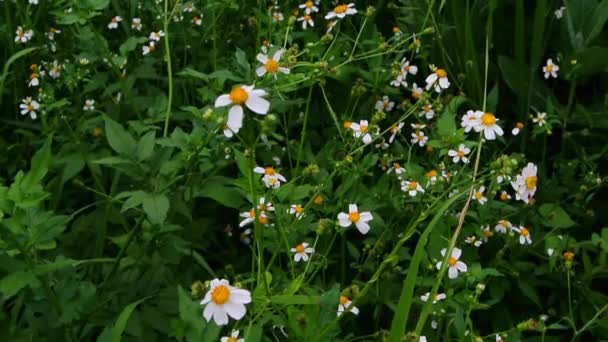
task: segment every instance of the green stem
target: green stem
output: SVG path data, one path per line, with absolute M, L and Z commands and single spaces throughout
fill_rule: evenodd
M 309 112 L 311 100 L 313 87 L 314 83 L 310 85 L 309 90 L 304 116 L 303 127 L 301 133 L 301 137 L 297 155 L 296 168 L 295 167 L 296 172 L 295 175 L 299 175 L 299 169 L 301 158 L 304 142 L 305 141 L 307 124 Z
M 165 47 L 165 56 L 167 67 L 167 75 L 169 84 L 168 95 L 168 101 L 165 116 L 164 130 L 163 137 L 166 137 L 168 133 L 168 129 L 171 113 L 171 109 L 173 97 L 173 84 L 172 73 L 171 56 L 169 40 L 169 33 L 168 26 L 169 18 L 167 17 L 168 11 L 168 0 L 164 0 L 164 11 L 163 24 L 165 35 L 164 39 Z
M 571 287 L 571 283 L 570 270 L 566 268 L 567 278 L 568 300 L 569 312 L 570 318 L 574 327 L 576 327 L 576 324 L 574 318 L 572 306 Z

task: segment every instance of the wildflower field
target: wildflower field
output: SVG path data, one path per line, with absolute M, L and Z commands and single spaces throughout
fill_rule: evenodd
M 608 158 L 608 0 L 284 0 L 0 0 L 0 341 L 148 341 L 314 341 L 608 341 Z

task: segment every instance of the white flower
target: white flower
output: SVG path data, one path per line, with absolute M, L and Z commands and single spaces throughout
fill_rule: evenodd
M 516 134 L 517 136 L 524 127 L 524 124 L 520 122 L 517 122 L 515 127 L 514 127 L 512 131 L 512 135 L 516 136 Z
M 394 124 L 390 129 L 391 135 L 389 138 L 389 144 L 392 144 L 396 136 L 401 130 L 404 125 L 404 123 L 402 122 L 397 123 L 399 124 Z
M 38 0 L 29 0 L 28 3 L 34 5 L 38 5 Z
M 559 9 L 555 10 L 554 14 L 557 20 L 561 19 L 563 17 L 563 13 L 566 9 L 566 7 L 565 6 L 561 6 Z
M 273 206 L 272 202 L 266 202 L 266 201 L 265 197 L 261 197 L 259 198 L 258 211 L 262 213 L 263 213 L 267 211 L 273 211 L 275 210 Z
M 346 17 L 348 15 L 353 15 L 357 13 L 357 11 L 355 8 L 355 4 L 353 3 L 349 3 L 348 5 L 344 4 L 341 4 L 335 7 L 333 11 L 328 12 L 325 17 L 327 20 L 335 18 L 342 19 Z
M 142 27 L 141 19 L 139 18 L 133 18 L 131 28 L 137 30 L 137 31 L 141 31 Z
M 228 280 L 222 279 L 215 279 L 211 281 L 209 290 L 201 302 L 201 305 L 206 305 L 203 314 L 208 323 L 212 317 L 216 324 L 221 326 L 228 324 L 229 316 L 236 320 L 243 318 L 246 313 L 246 309 L 245 304 L 251 303 L 251 295 L 249 291 L 230 286 Z
M 414 133 L 411 134 L 412 138 L 411 141 L 413 144 L 417 144 L 416 143 L 421 147 L 423 147 L 426 143 L 428 141 L 428 137 L 427 136 L 426 137 L 424 132 L 419 130 Z
M 155 41 L 150 41 L 148 45 L 146 45 L 142 46 L 142 53 L 144 56 L 156 50 L 155 43 Z
M 303 16 L 298 18 L 297 19 L 298 22 L 302 22 L 302 27 L 303 29 L 307 29 L 308 26 L 313 27 L 314 27 L 314 22 L 312 18 L 309 14 L 307 14 Z
M 544 112 L 540 112 L 531 120 L 535 123 L 538 124 L 539 127 L 541 127 L 546 124 L 546 118 L 547 114 Z
M 45 34 L 50 41 L 53 41 L 55 37 L 55 34 L 60 34 L 62 31 L 58 29 L 53 28 L 51 27 L 48 32 L 45 33 Z
M 481 186 L 478 190 L 475 191 L 473 195 L 474 199 L 478 201 L 481 205 L 483 205 L 487 202 L 487 198 L 484 196 L 485 186 Z
M 270 107 L 270 103 L 262 97 L 267 95 L 266 91 L 259 89 L 254 89 L 253 85 L 250 86 L 238 86 L 232 89 L 232 90 L 229 94 L 225 94 L 218 97 L 215 102 L 215 107 L 231 106 L 229 113 L 229 119 L 232 115 L 233 119 L 238 119 L 238 117 L 243 115 L 243 109 L 242 104 L 246 105 L 249 109 L 258 114 L 266 115 Z
M 294 215 L 295 215 L 296 219 L 298 220 L 304 217 L 305 216 L 304 209 L 300 204 L 294 204 L 292 205 L 291 205 L 289 210 L 288 211 L 289 214 Z
M 406 172 L 406 169 L 403 167 L 397 162 L 393 162 L 391 167 L 388 169 L 387 174 L 389 174 L 393 172 L 393 170 L 398 177 Z
M 350 127 L 354 132 L 354 136 L 357 138 L 362 138 L 362 140 L 366 145 L 372 142 L 372 137 L 369 133 L 369 124 L 367 120 L 362 120 L 358 123 L 360 124 L 354 123 L 350 123 Z
M 273 12 L 272 15 L 272 21 L 275 22 L 279 22 L 284 20 L 284 15 L 280 12 Z
M 39 76 L 40 76 L 37 71 L 35 71 L 30 74 L 30 80 L 28 84 L 28 87 L 35 87 L 39 86 Z
M 452 157 L 452 159 L 454 163 L 459 163 L 457 162 L 461 161 L 464 163 L 468 163 L 469 159 L 466 156 L 470 153 L 470 149 L 465 146 L 464 144 L 460 144 L 457 151 L 455 150 L 449 150 L 448 152 L 448 156 Z
M 497 121 L 500 121 L 494 115 L 493 113 L 486 112 L 481 115 L 480 120 L 480 125 L 474 127 L 475 131 L 479 132 L 483 131 L 484 137 L 488 140 L 495 140 L 497 136 L 502 136 L 504 133 L 501 127 L 497 125 Z
M 516 180 L 513 182 L 511 182 L 512 187 L 516 192 L 516 199 L 521 200 L 527 204 L 534 195 L 537 189 L 537 183 L 538 179 L 537 172 L 537 166 L 532 163 L 528 163 L 526 167 L 522 171 L 522 173 L 516 176 Z
M 419 116 L 424 116 L 429 120 L 433 118 L 435 114 L 432 108 L 433 106 L 430 104 L 428 103 L 423 106 L 422 110 L 419 114 Z
M 52 65 L 52 66 L 49 70 L 49 74 L 52 78 L 56 79 L 60 77 L 63 67 L 63 65 L 58 63 L 57 60 L 55 60 Z
M 287 182 L 284 176 L 275 171 L 274 167 L 269 166 L 264 168 L 257 166 L 252 170 L 256 173 L 264 175 L 262 179 L 265 184 L 267 188 L 272 188 L 276 189 L 280 187 L 281 182 Z
M 202 18 L 198 16 L 193 16 L 191 20 L 193 24 L 197 26 L 201 26 L 202 24 Z
M 437 180 L 437 170 L 433 169 L 431 169 L 425 174 L 426 178 L 430 181 L 427 184 L 427 186 L 434 184 Z
M 407 87 L 407 85 L 406 78 L 404 74 L 400 73 L 395 79 L 390 82 L 390 85 L 396 87 L 402 86 Z
M 511 223 L 507 220 L 500 220 L 495 227 L 495 231 L 499 233 L 506 234 L 509 229 L 510 231 L 513 227 Z
M 438 326 L 438 322 L 435 320 L 431 320 L 431 326 L 433 330 L 437 330 Z M 424 341 L 426 342 L 426 337 Z M 421 338 L 422 340 L 422 337 Z
M 340 295 L 339 303 L 337 315 L 339 316 L 346 311 L 346 312 L 350 312 L 356 315 L 360 314 L 359 313 L 359 309 L 356 307 L 352 305 L 352 302 L 348 297 Z
M 368 222 L 374 219 L 370 211 L 358 213 L 358 208 L 356 204 L 349 204 L 349 212 L 347 213 L 342 212 L 338 214 L 338 222 L 340 226 L 347 228 L 354 224 L 359 231 L 363 234 L 367 234 L 370 229 Z
M 245 218 L 239 223 L 239 227 L 243 227 L 255 221 L 255 210 L 252 208 L 250 211 L 241 213 L 239 216 Z M 268 218 L 264 212 L 260 212 L 258 219 L 258 220 L 262 225 L 266 225 L 268 222 Z
M 521 245 L 528 245 L 532 244 L 530 233 L 528 228 L 522 226 L 518 228 L 516 226 L 512 229 L 520 234 L 519 241 Z
M 499 196 L 500 200 L 505 201 L 507 201 L 511 199 L 511 197 L 506 190 L 502 190 Z
M 417 182 L 413 180 L 409 181 L 405 180 L 401 182 L 401 187 L 402 191 L 407 192 L 409 192 L 408 193 L 410 197 L 414 197 L 419 193 L 424 193 L 425 191 L 418 182 Z
M 243 116 L 244 116 L 242 111 L 231 111 L 228 115 L 227 121 L 224 127 L 223 134 L 228 138 L 232 138 L 236 134 L 237 134 L 242 127 L 243 123 Z
M 548 256 L 552 257 L 551 256 L 553 255 L 554 251 L 554 249 L 552 248 L 548 248 L 547 251 Z
M 87 99 L 86 101 L 85 99 L 85 105 L 83 106 L 83 110 L 87 111 L 91 111 L 95 110 L 95 100 L 91 99 Z
M 557 71 L 559 71 L 559 66 L 555 64 L 554 65 L 551 58 L 546 61 L 546 65 L 542 67 L 542 71 L 544 74 L 544 78 L 547 79 L 550 77 L 557 78 Z
M 433 73 L 428 76 L 425 81 L 427 82 L 426 89 L 427 91 L 432 88 L 438 93 L 442 91 L 442 89 L 446 89 L 451 85 L 447 77 L 447 72 L 443 69 L 436 69 Z
M 308 247 L 309 245 L 308 243 L 304 242 L 294 247 L 296 248 L 291 248 L 291 252 L 294 253 L 294 261 L 296 262 L 300 262 L 301 260 L 305 262 L 308 261 L 309 257 L 310 254 L 314 253 L 314 248 Z
M 313 12 L 318 12 L 319 10 L 317 6 L 313 3 L 314 2 L 309 0 L 304 3 L 299 5 L 299 8 L 305 9 L 305 13 L 308 15 L 309 15 Z
M 161 38 L 165 36 L 165 33 L 161 30 L 157 32 L 151 32 L 149 36 L 149 40 L 157 42 L 159 42 Z
M 420 342 L 427 342 L 427 340 L 425 336 L 420 336 L 419 341 Z
M 462 251 L 458 248 L 454 248 L 448 261 L 448 276 L 450 279 L 454 279 L 458 277 L 459 272 L 467 272 L 467 265 L 459 260 Z M 437 269 L 441 269 L 442 265 L 442 261 L 438 261 L 436 265 Z M 441 254 L 444 258 L 447 251 L 445 248 L 441 250 Z
M 413 83 L 412 88 L 412 92 L 411 94 L 414 99 L 418 100 L 423 95 L 424 91 L 422 88 L 418 87 L 416 83 Z
M 416 75 L 418 70 L 417 66 L 413 65 L 410 65 L 410 62 L 406 59 L 408 58 L 403 58 L 400 63 L 400 68 L 401 72 L 404 77 L 404 78 L 408 75 L 406 74 Z
M 475 129 L 477 132 L 477 127 L 481 125 L 481 117 L 483 116 L 483 112 L 479 111 L 476 111 L 468 110 L 466 114 L 464 116 L 463 114 L 461 125 L 465 130 L 467 134 L 471 129 Z
M 391 112 L 394 107 L 395 104 L 392 100 L 391 102 L 388 96 L 383 96 L 382 99 L 377 101 L 375 105 L 375 107 L 376 111 L 383 112 Z
M 245 244 L 248 245 L 251 243 L 251 239 L 250 237 L 252 230 L 248 228 L 247 228 L 240 233 L 240 241 Z
M 16 37 L 15 37 L 14 41 L 23 44 L 28 42 L 33 37 L 34 33 L 31 29 L 28 30 L 24 30 L 22 26 L 18 26 L 16 33 Z
M 278 49 L 274 54 L 272 58 L 265 54 L 259 53 L 255 58 L 263 65 L 256 69 L 256 73 L 258 77 L 262 77 L 267 73 L 273 75 L 277 80 L 277 73 L 280 72 L 286 74 L 290 74 L 290 69 L 280 66 L 279 61 L 284 51 L 283 49 Z
M 438 301 L 445 300 L 447 297 L 445 293 L 438 293 L 434 296 L 433 303 L 434 304 L 438 302 Z M 420 299 L 424 302 L 427 302 L 430 296 L 430 292 L 428 292 L 421 296 L 420 295 Z
M 20 104 L 21 114 L 22 115 L 30 115 L 31 119 L 36 119 L 37 115 L 36 111 L 39 110 L 40 106 L 38 102 L 32 99 L 32 97 L 26 97 L 26 98 L 22 100 L 23 104 Z
M 494 232 L 490 229 L 489 225 L 486 225 L 481 227 L 482 232 L 483 236 L 483 241 L 486 242 L 494 235 Z
M 242 342 L 246 341 L 242 338 L 239 339 L 239 330 L 232 330 L 231 335 L 229 336 L 222 337 L 220 340 L 220 342 Z
M 477 239 L 477 237 L 475 236 L 470 236 L 466 238 L 465 239 L 465 243 L 472 245 L 476 247 L 480 247 L 482 244 L 483 243 L 482 240 Z
M 122 21 L 122 19 L 120 16 L 116 16 L 112 18 L 110 23 L 107 25 L 108 29 L 113 30 L 117 28 L 118 27 L 118 23 Z
M 495 337 L 495 342 L 503 342 L 503 341 L 500 335 L 498 334 L 496 334 Z
M 194 3 L 190 2 L 188 3 L 187 3 L 183 6 L 182 11 L 185 13 L 190 13 L 194 11 L 195 9 Z

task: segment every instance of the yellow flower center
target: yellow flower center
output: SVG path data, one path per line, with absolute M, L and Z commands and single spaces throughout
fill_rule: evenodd
M 38 78 L 38 74 L 37 73 L 33 73 L 30 75 L 30 79 L 34 79 Z
M 523 227 L 520 230 L 520 235 L 525 237 L 529 236 L 529 230 L 527 228 Z
M 430 105 L 426 104 L 428 105 L 424 105 L 423 110 L 423 111 L 427 113 L 430 112 L 431 108 Z
M 546 72 L 550 72 L 548 73 L 552 72 L 553 68 L 553 65 L 549 64 L 547 64 L 546 68 Z
M 305 249 L 306 248 L 302 245 L 304 244 L 300 244 L 295 247 L 297 253 L 304 253 Z
M 275 175 L 275 172 L 274 168 L 269 166 L 264 169 L 265 170 L 265 174 L 266 174 L 270 176 L 271 176 Z
M 279 67 L 279 63 L 273 59 L 267 59 L 269 60 L 265 63 L 264 67 L 268 73 L 275 73 L 277 72 Z
M 254 209 L 251 209 L 249 212 L 249 214 L 250 218 L 254 218 L 255 217 L 255 213 Z
M 574 253 L 569 251 L 568 251 L 563 254 L 565 260 L 568 261 L 572 261 L 574 257 Z
M 420 131 L 417 136 L 417 140 L 419 141 L 423 141 L 425 136 L 424 135 L 423 133 L 422 135 Z
M 34 108 L 32 104 L 27 104 L 27 110 L 30 111 L 34 111 Z
M 411 181 L 409 185 L 409 189 L 413 190 L 417 189 L 418 183 L 415 181 Z
M 393 28 L 393 33 L 399 33 L 401 31 L 399 27 L 395 26 Z
M 228 336 L 227 342 L 237 342 L 237 338 L 230 336 L 229 338 Z
M 259 208 L 261 212 L 262 211 L 266 211 L 268 207 L 267 206 L 266 204 L 261 204 Z
M 364 133 L 368 131 L 368 126 L 366 125 L 361 125 L 360 128 L 361 132 Z
M 223 285 L 218 285 L 220 286 L 216 286 L 211 295 L 211 298 L 214 303 L 220 305 L 224 304 L 229 300 L 230 296 L 230 291 L 227 287 Z
M 319 196 L 316 196 L 314 201 L 316 205 L 320 205 L 322 204 L 324 200 L 322 196 L 321 195 L 317 195 Z
M 267 224 L 268 220 L 269 219 L 265 216 L 260 215 L 259 218 L 259 220 L 260 224 L 264 225 Z
M 313 6 L 313 2 L 312 1 L 309 1 L 305 2 L 305 7 L 310 8 L 314 7 Z
M 457 154 L 458 154 L 458 156 L 462 158 L 463 157 L 465 156 L 465 152 L 463 150 L 459 150 Z
M 393 124 L 395 125 L 392 125 L 390 130 L 393 134 L 397 132 L 399 128 L 397 124 Z
M 520 129 L 523 129 L 524 128 L 524 124 L 520 122 L 517 122 L 516 127 Z
M 450 267 L 454 267 L 456 265 L 457 261 L 457 259 L 453 257 L 450 257 L 448 261 L 448 263 Z
M 348 7 L 347 5 L 343 4 L 335 7 L 335 13 L 339 14 L 344 13 L 347 11 Z
M 504 192 L 503 191 L 500 195 L 500 199 L 503 201 L 507 201 L 508 199 L 508 194 Z
M 351 212 L 353 213 L 349 213 L 349 220 L 353 223 L 354 223 L 358 222 L 360 218 L 360 214 L 357 212 Z
M 349 300 L 349 298 L 345 296 L 340 296 L 340 297 L 339 301 L 341 305 L 345 305 Z
M 480 200 L 483 196 L 484 195 L 480 192 L 478 190 L 475 194 L 475 198 L 478 200 Z
M 492 237 L 494 233 L 490 230 L 489 229 L 487 230 L 483 230 L 483 232 L 482 232 L 485 237 L 487 238 Z
M 499 224 L 506 228 L 510 228 L 510 226 L 511 226 L 509 222 L 505 220 L 501 220 L 500 219 Z
M 304 210 L 302 206 L 301 205 L 297 205 L 295 208 L 295 212 L 299 214 L 303 212 Z
M 310 15 L 305 15 L 304 18 L 305 21 L 310 21 L 312 19 Z
M 448 77 L 447 76 L 447 72 L 443 69 L 437 69 L 436 71 L 436 75 L 440 78 Z
M 401 169 L 401 165 L 397 162 L 394 162 L 393 165 L 394 168 L 397 169 Z
M 426 173 L 426 175 L 428 178 L 432 178 L 437 176 L 437 171 L 434 169 L 431 170 Z
M 343 127 L 349 129 L 351 127 L 352 123 L 353 122 L 347 121 L 345 121 L 343 125 Z
M 531 176 L 526 178 L 526 185 L 529 190 L 536 188 L 537 184 L 538 177 L 536 176 Z
M 491 126 L 496 124 L 496 117 L 491 113 L 487 112 L 485 113 L 484 113 L 481 119 L 483 125 L 486 126 Z
M 235 104 L 240 105 L 246 102 L 249 96 L 247 92 L 241 87 L 236 87 L 230 92 L 229 97 L 231 101 Z

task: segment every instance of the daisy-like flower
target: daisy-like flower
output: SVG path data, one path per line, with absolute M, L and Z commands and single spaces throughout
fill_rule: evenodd
M 429 120 L 433 118 L 435 114 L 432 108 L 433 106 L 430 104 L 428 103 L 423 106 L 422 110 L 419 114 L 419 116 L 424 116 Z
M 296 219 L 299 220 L 303 218 L 305 216 L 304 209 L 300 204 L 295 204 L 291 205 L 288 211 L 289 214 L 294 215 L 295 215 Z
M 304 262 L 308 261 L 309 257 L 313 252 L 314 254 L 314 248 L 310 247 L 308 243 L 304 242 L 294 247 L 296 248 L 291 248 L 291 252 L 294 253 L 294 261 L 297 262 L 304 261 Z
M 229 113 L 227 119 L 223 132 L 227 138 L 232 138 L 236 134 L 237 134 L 242 127 L 243 123 L 243 119 L 244 115 L 242 111 L 235 111 Z
M 552 59 L 549 59 L 546 61 L 546 65 L 542 67 L 542 71 L 544 74 L 544 78 L 547 79 L 550 77 L 557 78 L 557 71 L 559 71 L 559 66 L 553 63 Z
M 459 260 L 462 251 L 458 248 L 454 248 L 448 261 L 448 277 L 451 279 L 457 279 L 459 272 L 467 272 L 467 265 Z M 436 265 L 437 269 L 441 269 L 442 265 L 442 261 L 438 261 Z M 445 248 L 441 250 L 441 254 L 444 258 L 447 251 Z
M 186 3 L 183 7 L 182 10 L 184 13 L 190 13 L 194 11 L 196 9 L 193 3 L 192 2 L 188 2 L 190 3 Z
M 395 79 L 390 82 L 390 85 L 394 87 L 401 87 L 399 86 L 407 87 L 407 83 L 405 75 L 402 73 L 400 73 Z
M 18 26 L 17 30 L 16 31 L 16 36 L 14 40 L 16 42 L 24 44 L 28 42 L 33 37 L 34 33 L 31 29 L 27 30 L 24 30 L 22 26 Z
M 20 104 L 21 114 L 22 115 L 29 115 L 32 119 L 36 119 L 37 117 L 37 111 L 39 110 L 40 106 L 38 102 L 32 99 L 32 97 L 26 97 L 26 98 L 22 100 L 22 104 Z
M 546 124 L 546 118 L 547 114 L 544 112 L 538 112 L 536 116 L 531 120 L 540 127 L 541 127 Z
M 239 227 L 243 227 L 255 221 L 255 210 L 252 208 L 250 211 L 241 213 L 239 216 L 245 218 L 239 223 Z M 258 220 L 260 224 L 265 225 L 268 223 L 268 219 L 267 215 L 263 212 L 260 212 L 259 215 Z
M 402 35 L 402 31 L 398 26 L 394 26 L 392 30 L 395 36 L 399 36 Z
M 258 77 L 262 77 L 267 73 L 273 75 L 277 80 L 277 73 L 280 72 L 285 74 L 289 74 L 290 70 L 287 68 L 280 66 L 279 61 L 284 51 L 283 49 L 278 49 L 274 54 L 271 59 L 267 54 L 259 53 L 256 58 L 262 65 L 256 69 L 256 73 Z
M 426 124 L 412 123 L 410 124 L 413 129 L 417 131 L 426 128 Z
M 500 220 L 494 228 L 496 232 L 500 233 L 505 234 L 513 228 L 513 226 L 510 221 L 506 220 Z
M 122 18 L 119 16 L 114 16 L 111 20 L 111 22 L 107 25 L 108 29 L 113 30 L 118 28 L 118 23 L 122 21 Z
M 58 63 L 58 62 L 59 61 L 55 60 L 52 65 L 52 66 L 49 70 L 48 74 L 54 79 L 56 79 L 60 77 L 63 69 L 63 65 Z
M 485 190 L 485 186 L 481 186 L 480 188 L 475 191 L 473 195 L 474 199 L 478 201 L 481 205 L 483 205 L 487 202 L 487 198 L 484 195 Z
M 391 167 L 388 169 L 387 174 L 391 174 L 393 172 L 399 177 L 406 172 L 406 169 L 403 167 L 397 162 L 393 162 Z
M 356 307 L 352 305 L 352 302 L 348 297 L 341 295 L 339 301 L 339 303 L 337 315 L 339 316 L 343 314 L 345 312 L 350 312 L 356 315 L 360 314 L 359 313 L 359 309 Z
M 142 53 L 144 56 L 156 50 L 155 41 L 150 41 L 148 45 L 146 45 L 142 46 Z
M 565 6 L 561 6 L 559 9 L 555 10 L 554 14 L 557 20 L 561 19 L 563 17 L 563 13 L 566 9 L 566 7 Z
M 286 178 L 282 175 L 277 172 L 272 166 L 268 166 L 264 168 L 257 166 L 252 170 L 256 173 L 263 175 L 262 180 L 267 188 L 271 188 L 276 189 L 280 187 L 281 182 L 287 182 Z
M 412 138 L 411 141 L 413 144 L 417 144 L 421 147 L 425 146 L 429 138 L 427 137 L 423 131 L 419 130 L 415 131 L 417 132 L 411 134 Z
M 441 93 L 442 89 L 446 89 L 451 85 L 447 77 L 447 73 L 444 69 L 438 68 L 440 69 L 435 69 L 433 73 L 428 76 L 425 81 L 427 82 L 426 89 L 427 91 L 433 88 L 436 92 Z
M 296 18 L 298 22 L 302 22 L 302 27 L 305 31 L 309 25 L 311 28 L 314 27 L 314 22 L 311 16 L 312 15 L 306 14 L 304 16 Z
M 534 195 L 537 189 L 537 183 L 538 179 L 537 172 L 537 166 L 532 163 L 528 163 L 526 167 L 522 171 L 522 173 L 516 176 L 516 180 L 513 182 L 511 182 L 512 187 L 516 192 L 516 199 L 521 200 L 527 204 Z
M 220 342 L 243 342 L 246 341 L 242 338 L 238 338 L 240 333 L 239 330 L 232 330 L 231 335 L 229 336 L 222 337 L 220 340 Z
M 412 85 L 411 94 L 413 98 L 417 100 L 421 98 L 424 92 L 423 88 L 418 87 L 416 83 L 413 83 Z
M 475 131 L 479 132 L 483 131 L 484 137 L 488 140 L 495 140 L 497 136 L 502 136 L 504 133 L 501 127 L 496 124 L 498 120 L 493 113 L 486 112 L 481 115 L 480 120 L 481 124 L 474 127 Z
M 35 87 L 39 86 L 39 80 L 40 76 L 37 65 L 35 65 L 35 64 L 31 66 L 32 72 L 30 75 L 30 79 L 28 83 L 28 87 Z
M 50 41 L 54 41 L 55 37 L 56 34 L 60 34 L 62 31 L 58 29 L 56 29 L 51 27 L 48 32 L 45 33 L 45 34 Z
M 86 101 L 85 99 L 85 105 L 83 106 L 83 110 L 86 111 L 91 111 L 95 110 L 95 100 L 91 99 L 87 99 Z
M 251 244 L 251 240 L 250 236 L 252 231 L 249 227 L 241 232 L 239 238 L 241 242 L 247 245 Z
M 449 150 L 448 152 L 448 156 L 452 157 L 452 159 L 454 163 L 459 163 L 457 162 L 461 161 L 466 164 L 470 160 L 466 156 L 472 151 L 463 144 L 459 144 L 458 150 Z
M 486 242 L 494 235 L 494 232 L 490 229 L 489 225 L 486 225 L 481 227 L 483 237 L 483 241 Z
M 401 130 L 404 125 L 404 123 L 403 122 L 399 122 L 399 123 L 392 125 L 390 129 L 391 135 L 389 138 L 389 144 L 392 144 L 396 136 Z
M 309 15 L 314 12 L 318 12 L 319 10 L 318 8 L 313 1 L 312 1 L 309 0 L 304 3 L 299 5 L 299 8 L 304 9 L 306 14 Z
M 335 18 L 342 19 L 346 17 L 348 15 L 353 15 L 357 13 L 357 11 L 355 8 L 355 4 L 353 3 L 349 3 L 348 5 L 344 4 L 340 4 L 335 7 L 333 11 L 328 12 L 325 17 L 326 21 L 327 20 Z
M 366 145 L 372 142 L 372 137 L 369 132 L 369 124 L 367 120 L 361 120 L 358 124 L 356 123 L 352 123 L 351 122 L 350 127 L 354 132 L 354 136 L 357 138 L 361 138 L 362 140 Z
M 519 241 L 521 245 L 531 245 L 532 243 L 531 237 L 530 234 L 529 229 L 523 226 L 519 227 L 514 227 L 513 230 L 519 233 L 520 237 L 519 236 Z
M 432 169 L 427 172 L 426 173 L 425 175 L 428 181 L 429 181 L 428 184 L 434 184 L 437 180 L 437 170 L 433 169 Z
M 215 102 L 215 107 L 231 106 L 229 113 L 243 113 L 243 104 L 255 113 L 263 115 L 267 114 L 270 107 L 270 103 L 262 97 L 267 95 L 266 91 L 259 89 L 254 89 L 253 85 L 249 86 L 238 86 L 233 88 L 229 94 L 225 94 L 218 97 Z
M 503 341 L 500 335 L 498 334 L 496 334 L 495 337 L 495 342 L 503 342 Z
M 229 316 L 236 320 L 243 318 L 246 313 L 246 309 L 245 304 L 251 303 L 251 295 L 249 291 L 235 287 L 229 285 L 229 281 L 224 279 L 213 279 L 210 284 L 210 288 L 203 299 L 200 304 L 205 306 L 203 314 L 208 323 L 212 317 L 216 324 L 220 326 L 228 324 Z
M 165 35 L 164 31 L 160 30 L 157 32 L 151 32 L 149 36 L 149 40 L 157 42 L 159 42 L 161 38 L 165 36 Z
M 468 110 L 466 114 L 462 116 L 461 125 L 465 130 L 465 133 L 467 133 L 473 129 L 477 130 L 477 127 L 481 125 L 481 117 L 483 116 L 483 112 L 479 111 L 476 111 Z
M 341 227 L 347 228 L 354 224 L 359 231 L 363 234 L 367 234 L 370 229 L 368 222 L 373 219 L 372 213 L 368 211 L 360 213 L 356 204 L 349 204 L 349 213 L 342 212 L 338 214 L 338 222 Z
M 377 101 L 375 105 L 375 107 L 376 111 L 383 112 L 391 112 L 394 107 L 395 103 L 392 101 L 390 101 L 389 97 L 385 95 L 381 98 L 383 99 Z
M 499 196 L 500 200 L 503 201 L 507 201 L 511 199 L 511 196 L 504 190 L 502 190 Z
M 425 191 L 419 183 L 414 180 L 408 181 L 409 180 L 405 180 L 401 182 L 401 190 L 408 193 L 410 197 L 414 197 L 419 193 L 424 193 Z
M 511 133 L 515 136 L 519 134 L 522 129 L 524 128 L 524 124 L 521 122 L 517 122 L 515 127 L 513 129 Z
M 141 18 L 133 18 L 132 21 L 131 28 L 138 31 L 141 31 L 143 24 L 142 26 Z
M 403 58 L 400 63 L 400 68 L 401 72 L 404 76 L 404 77 L 408 75 L 406 74 L 416 75 L 418 70 L 417 66 L 409 64 L 411 63 L 406 59 L 408 58 Z
M 434 296 L 433 303 L 434 304 L 442 300 L 445 300 L 447 297 L 445 293 L 438 293 Z M 423 302 L 427 302 L 430 296 L 430 292 L 426 292 L 425 294 L 420 296 L 420 298 Z
M 266 202 L 266 201 L 265 197 L 261 197 L 259 198 L 258 211 L 263 213 L 267 211 L 273 211 L 275 210 L 273 206 L 272 202 Z
M 272 21 L 275 22 L 280 22 L 284 20 L 284 15 L 280 12 L 273 12 L 272 15 Z
M 465 243 L 469 244 L 476 247 L 480 247 L 482 245 L 483 241 L 479 239 L 475 236 L 470 236 L 464 239 Z
M 196 16 L 193 16 L 191 20 L 193 24 L 197 26 L 201 26 L 202 24 L 202 18 L 198 16 L 194 15 Z
M 329 21 L 327 24 L 326 34 L 329 34 L 333 29 L 337 23 L 337 20 L 333 20 L 335 21 Z

